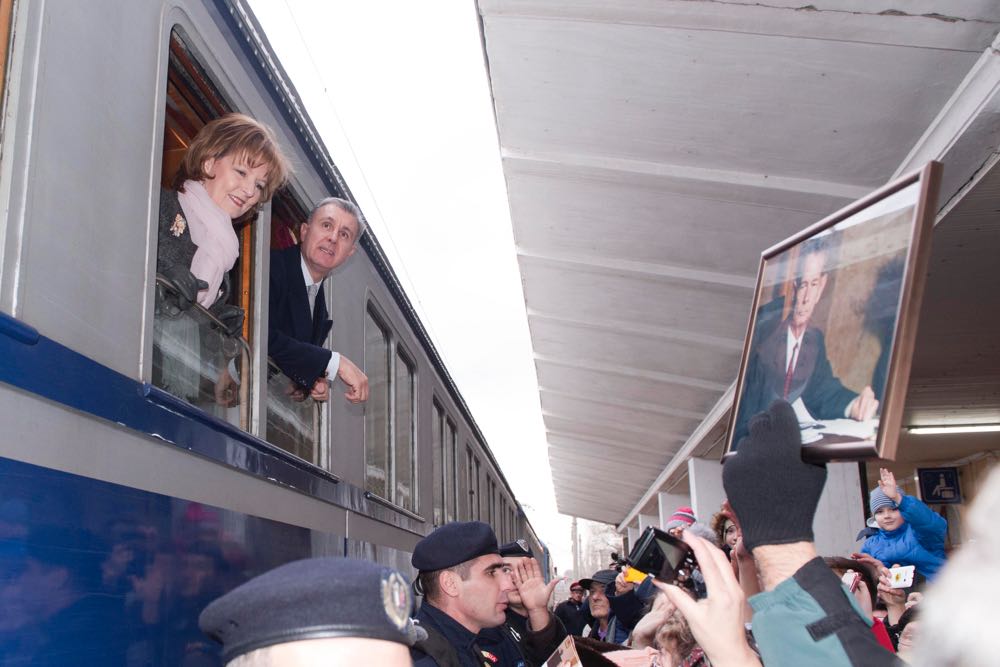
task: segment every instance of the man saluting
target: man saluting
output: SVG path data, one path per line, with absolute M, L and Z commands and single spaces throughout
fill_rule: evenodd
M 559 625 L 545 607 L 547 589 L 536 566 L 530 572 L 522 567 L 520 576 L 509 569 L 501 558 L 494 532 L 488 524 L 475 522 L 453 522 L 439 527 L 416 545 L 410 562 L 418 570 L 417 589 L 424 599 L 416 620 L 429 636 L 410 650 L 415 667 L 445 667 L 456 665 L 463 667 L 482 667 L 515 666 L 518 660 L 480 646 L 478 634 L 481 630 L 505 624 L 510 592 L 519 590 L 530 618 L 551 619 L 543 628 L 529 627 L 525 643 L 542 651 Z M 539 609 L 536 600 L 543 600 Z

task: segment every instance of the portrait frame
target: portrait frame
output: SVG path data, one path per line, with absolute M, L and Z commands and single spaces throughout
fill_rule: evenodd
M 933 161 L 897 179 L 762 252 L 727 432 L 723 460 L 737 454 L 740 439 L 747 434 L 750 417 L 767 409 L 773 400 L 785 399 L 793 404 L 803 436 L 803 459 L 816 462 L 872 459 L 895 460 L 929 258 L 942 165 Z M 832 283 L 837 291 L 822 303 Z

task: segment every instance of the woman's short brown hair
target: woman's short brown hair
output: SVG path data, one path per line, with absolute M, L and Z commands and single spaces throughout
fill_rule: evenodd
M 183 182 L 187 180 L 204 181 L 210 178 L 202 169 L 207 159 L 218 159 L 228 155 L 235 155 L 243 158 L 250 167 L 265 165 L 268 171 L 264 188 L 260 201 L 265 202 L 286 182 L 291 172 L 290 166 L 270 128 L 250 117 L 239 113 L 230 113 L 211 121 L 202 127 L 188 147 L 174 180 L 175 190 L 181 190 Z

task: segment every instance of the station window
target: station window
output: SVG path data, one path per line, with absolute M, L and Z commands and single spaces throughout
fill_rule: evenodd
M 369 398 L 365 407 L 365 487 L 367 491 L 408 511 L 416 512 L 416 450 L 414 418 L 414 389 L 415 367 L 410 358 L 394 339 L 392 332 L 370 305 L 366 312 L 365 329 L 365 371 L 369 379 Z

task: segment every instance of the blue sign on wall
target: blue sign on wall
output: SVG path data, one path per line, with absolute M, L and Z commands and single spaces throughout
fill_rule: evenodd
M 928 504 L 962 504 L 958 467 L 943 467 L 941 468 L 921 468 L 917 470 L 921 495 L 924 502 Z

